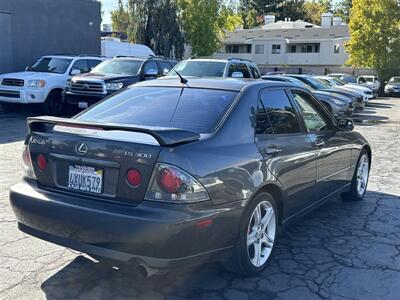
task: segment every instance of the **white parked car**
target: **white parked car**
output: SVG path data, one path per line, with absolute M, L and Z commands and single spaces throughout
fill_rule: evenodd
M 18 104 L 41 104 L 43 109 L 44 113 L 51 115 L 57 115 L 61 113 L 62 109 L 62 92 L 66 85 L 67 80 L 75 75 L 88 72 L 104 59 L 92 56 L 72 56 L 56 55 L 54 56 L 45 56 L 40 58 L 36 63 L 29 67 L 24 72 L 10 73 L 0 75 L 0 105 L 7 111 L 15 110 Z
M 380 81 L 377 76 L 373 75 L 363 75 L 357 77 L 357 83 L 364 86 L 371 88 L 374 92 L 376 94 L 378 94 L 381 85 Z
M 375 97 L 373 91 L 373 90 L 368 87 L 356 84 L 348 83 L 347 83 L 342 80 L 341 79 L 328 76 L 318 76 L 316 77 L 322 80 L 323 80 L 333 86 L 343 89 L 357 92 L 363 95 L 364 102 L 367 102 Z

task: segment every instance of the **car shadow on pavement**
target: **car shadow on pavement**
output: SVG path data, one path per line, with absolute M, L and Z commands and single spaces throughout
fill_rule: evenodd
M 321 298 L 372 299 L 397 299 L 400 292 L 400 258 L 398 246 L 400 226 L 400 196 L 368 191 L 363 201 L 344 201 L 339 197 L 334 198 L 294 224 L 283 233 L 276 246 L 268 268 L 257 277 L 249 278 L 239 277 L 225 270 L 218 264 L 209 264 L 186 270 L 174 270 L 162 275 L 144 278 L 133 268 L 114 269 L 89 259 L 82 255 L 77 257 L 62 269 L 42 283 L 41 288 L 48 299 L 70 298 L 91 299 L 189 299 L 316 299 Z

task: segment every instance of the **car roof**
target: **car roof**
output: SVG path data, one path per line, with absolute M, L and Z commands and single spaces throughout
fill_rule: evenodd
M 103 57 L 98 56 L 84 55 L 61 55 L 56 54 L 58 55 L 46 55 L 41 57 L 44 58 L 53 58 L 53 57 L 69 59 L 98 59 L 100 60 L 105 58 Z
M 191 58 L 183 61 L 191 61 L 210 62 L 218 62 L 222 63 L 235 62 L 239 62 L 252 64 L 256 65 L 256 63 L 250 60 L 246 59 L 234 58 L 220 59 L 202 58 Z
M 259 85 L 261 87 L 285 87 L 290 86 L 297 87 L 297 85 L 291 84 L 287 82 L 278 82 L 255 79 L 212 78 L 207 78 L 191 77 L 187 76 L 184 78 L 188 80 L 186 85 L 181 84 L 179 77 L 165 77 L 155 80 L 143 81 L 134 85 L 134 86 L 147 87 L 181 87 L 186 86 L 190 88 L 211 89 L 221 90 L 240 91 L 246 87 Z

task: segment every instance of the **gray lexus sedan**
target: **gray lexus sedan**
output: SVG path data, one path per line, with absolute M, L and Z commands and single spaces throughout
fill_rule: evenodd
M 88 109 L 71 119 L 44 117 L 28 118 L 29 131 L 23 152 L 25 175 L 22 181 L 10 189 L 10 200 L 21 231 L 47 241 L 87 253 L 100 260 L 130 264 L 148 276 L 158 271 L 210 261 L 223 261 L 227 267 L 243 275 L 255 275 L 266 267 L 282 229 L 297 217 L 306 213 L 340 192 L 346 199 L 361 200 L 366 192 L 371 160 L 371 148 L 365 139 L 353 129 L 353 121 L 346 119 L 334 119 L 324 106 L 305 89 L 289 83 L 224 79 L 180 79 L 173 78 L 143 82 L 129 87 Z

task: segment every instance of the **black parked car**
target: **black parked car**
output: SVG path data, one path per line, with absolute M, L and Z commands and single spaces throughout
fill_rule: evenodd
M 91 105 L 129 85 L 145 80 L 154 79 L 164 76 L 174 67 L 177 61 L 170 59 L 155 57 L 142 58 L 138 57 L 120 57 L 105 61 L 94 68 L 90 73 L 74 76 L 69 82 L 64 94 L 64 100 L 70 112 L 75 112 L 86 108 Z
M 371 159 L 371 148 L 359 132 L 353 132 L 353 122 L 347 119 L 335 120 L 306 89 L 291 84 L 259 80 L 205 79 L 190 79 L 184 84 L 173 78 L 142 82 L 131 86 L 71 119 L 38 117 L 28 119 L 29 132 L 23 153 L 26 174 L 22 181 L 10 189 L 10 202 L 17 217 L 19 229 L 33 236 L 89 254 L 136 265 L 147 275 L 157 270 L 212 260 L 225 261 L 227 266 L 242 274 L 254 275 L 265 268 L 276 243 L 279 231 L 297 217 L 309 211 L 338 193 L 343 193 L 348 199 L 362 199 L 366 191 Z

